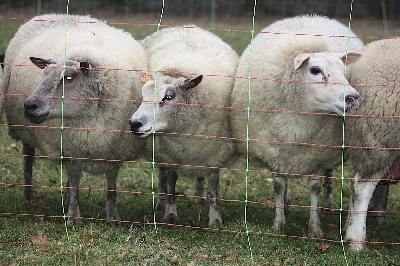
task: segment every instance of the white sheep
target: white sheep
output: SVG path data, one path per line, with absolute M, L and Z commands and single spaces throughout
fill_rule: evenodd
M 141 83 L 138 71 L 147 69 L 145 53 L 140 44 L 129 34 L 88 16 L 68 16 L 68 28 L 65 24 L 66 19 L 65 15 L 52 14 L 36 17 L 20 27 L 15 38 L 10 43 L 6 53 L 6 91 L 10 96 L 6 96 L 6 110 L 10 134 L 13 138 L 23 140 L 25 160 L 25 176 L 28 181 L 28 185 L 32 185 L 32 161 L 35 152 L 34 148 L 39 148 L 43 154 L 56 158 L 60 157 L 61 116 L 63 115 L 63 148 L 62 153 L 70 187 L 69 194 L 68 224 L 81 224 L 81 219 L 78 198 L 81 172 L 85 171 L 96 174 L 106 172 L 108 185 L 108 196 L 106 208 L 108 222 L 116 223 L 120 220 L 116 203 L 116 179 L 122 160 L 136 158 L 141 152 L 143 141 L 136 139 L 130 133 L 127 121 L 139 104 Z M 30 199 L 33 195 L 32 186 L 30 191 L 25 191 L 25 197 Z
M 177 174 L 201 179 L 208 178 L 210 193 L 209 225 L 223 223 L 217 201 L 219 190 L 219 168 L 229 164 L 232 159 L 234 148 L 233 142 L 227 139 L 230 135 L 228 112 L 229 98 L 233 85 L 238 56 L 232 48 L 215 35 L 203 29 L 192 25 L 179 28 L 172 28 L 164 29 L 147 37 L 142 43 L 149 57 L 148 64 L 151 71 L 156 72 L 147 75 L 142 90 L 143 102 L 130 119 L 131 130 L 140 137 L 144 138 L 155 132 L 154 157 L 160 169 L 159 176 L 159 192 L 165 192 L 169 195 L 167 200 L 164 221 L 175 223 L 179 220 L 174 196 Z M 152 151 L 150 146 L 146 151 Z
M 273 228 L 280 233 L 285 233 L 286 223 L 284 211 L 287 177 L 291 175 L 309 175 L 309 190 L 311 194 L 310 215 L 308 235 L 312 237 L 323 237 L 323 232 L 317 210 L 322 176 L 341 163 L 342 113 L 354 111 L 358 106 L 358 94 L 348 83 L 344 75 L 344 61 L 351 64 L 362 55 L 357 52 L 348 52 L 346 57 L 347 41 L 346 35 L 350 32 L 349 50 L 360 51 L 364 45 L 348 28 L 337 21 L 326 17 L 305 15 L 280 20 L 263 29 L 254 39 L 253 44 L 246 49 L 240 59 L 236 76 L 241 78 L 236 79 L 231 99 L 232 103 L 231 121 L 233 137 L 242 140 L 236 142 L 239 153 L 246 154 L 247 107 L 251 107 L 249 115 L 248 131 L 250 160 L 267 167 L 273 172 L 276 207 L 276 212 Z M 248 99 L 249 82 L 247 78 L 251 74 L 250 103 Z
M 399 112 L 400 82 L 400 62 L 397 57 L 400 49 L 400 38 L 393 38 L 372 42 L 363 49 L 364 56 L 357 63 L 352 66 L 352 74 L 350 80 L 354 87 L 360 92 L 362 104 L 357 112 L 359 116 L 346 118 L 345 125 L 345 137 L 348 155 L 355 168 L 355 172 L 352 182 L 352 194 L 350 202 L 345 239 L 349 242 L 350 250 L 361 250 L 365 248 L 366 232 L 366 217 L 369 202 L 379 180 L 386 178 L 391 168 L 398 168 L 398 163 L 400 140 L 398 133 L 400 129 L 398 120 L 390 116 L 397 116 Z

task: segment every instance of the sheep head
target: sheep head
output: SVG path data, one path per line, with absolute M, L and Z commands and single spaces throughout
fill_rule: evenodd
M 87 107 L 92 104 L 92 100 L 87 100 L 82 98 L 93 98 L 97 96 L 88 89 L 88 77 L 90 76 L 91 66 L 88 62 L 79 62 L 71 60 L 67 60 L 64 68 L 64 62 L 51 59 L 44 59 L 32 57 L 30 59 L 35 65 L 43 70 L 43 76 L 40 84 L 28 98 L 24 101 L 25 115 L 31 122 L 39 124 L 48 119 L 61 117 L 62 109 L 62 104 L 64 104 L 63 116 L 67 118 L 75 115 L 86 108 L 88 112 Z M 62 98 L 64 93 L 64 101 Z
M 299 87 L 304 88 L 305 98 L 305 106 L 307 106 L 307 111 L 314 112 L 322 112 L 335 113 L 342 115 L 346 112 L 352 112 L 358 109 L 359 105 L 359 93 L 350 85 L 345 77 L 345 66 L 355 62 L 363 55 L 357 52 L 339 53 L 320 52 L 318 53 L 302 53 L 296 56 L 293 62 L 294 74 L 296 83 L 303 83 Z
M 199 85 L 202 80 L 203 76 L 201 75 L 194 78 L 177 77 L 161 74 L 155 76 L 153 75 L 146 74 L 145 79 L 141 80 L 146 82 L 143 86 L 142 91 L 143 101 L 135 113 L 130 118 L 129 123 L 131 127 L 131 131 L 137 136 L 141 138 L 145 138 L 154 132 L 174 132 L 180 123 L 180 118 L 179 113 L 188 106 L 191 90 Z M 185 116 L 188 114 L 182 114 Z

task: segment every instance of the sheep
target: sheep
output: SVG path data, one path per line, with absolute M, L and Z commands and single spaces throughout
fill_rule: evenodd
M 400 128 L 397 120 L 389 116 L 396 116 L 399 112 L 398 98 L 400 97 L 400 63 L 397 56 L 400 46 L 400 38 L 373 41 L 363 49 L 364 56 L 357 63 L 353 65 L 350 80 L 354 87 L 360 92 L 362 105 L 357 112 L 357 116 L 346 118 L 345 125 L 346 154 L 354 166 L 355 170 L 352 181 L 352 192 L 346 226 L 345 240 L 349 241 L 349 250 L 358 251 L 365 249 L 366 231 L 366 219 L 368 204 L 380 179 L 383 179 L 394 171 L 397 178 L 398 170 L 400 140 L 397 135 Z
M 349 51 L 346 55 L 347 39 L 336 36 L 347 36 L 349 29 L 334 19 L 315 15 L 303 15 L 277 21 L 264 29 L 254 38 L 253 43 L 246 48 L 239 60 L 236 76 L 241 78 L 236 79 L 231 97 L 232 109 L 230 118 L 232 126 L 232 133 L 239 153 L 247 154 L 246 138 L 250 138 L 248 147 L 250 162 L 255 162 L 270 169 L 273 173 L 276 208 L 273 229 L 282 234 L 286 232 L 286 224 L 284 206 L 287 201 L 286 191 L 287 175 L 309 175 L 309 190 L 311 194 L 310 215 L 308 236 L 318 238 L 324 235 L 317 210 L 321 181 L 321 177 L 327 173 L 341 162 L 342 116 L 344 112 L 351 112 L 358 108 L 358 94 L 344 77 L 345 63 L 354 63 L 361 55 L 358 51 L 362 49 L 363 43 L 350 31 L 349 49 L 355 51 Z M 245 78 L 251 75 L 250 102 L 248 100 L 249 81 Z M 247 107 L 251 107 L 248 122 Z M 248 123 L 248 135 L 245 131 Z
M 229 140 L 230 132 L 228 121 L 228 112 L 229 98 L 233 85 L 238 58 L 237 53 L 227 44 L 215 35 L 194 25 L 190 25 L 181 27 L 164 29 L 145 38 L 142 42 L 143 47 L 148 55 L 148 64 L 152 72 L 144 76 L 142 92 L 143 100 L 137 111 L 133 114 L 129 121 L 133 133 L 141 138 L 145 138 L 155 133 L 154 152 L 155 161 L 159 167 L 159 193 L 167 192 L 168 196 L 165 208 L 164 222 L 176 224 L 179 220 L 174 196 L 177 177 L 182 175 L 197 178 L 197 190 L 200 194 L 202 187 L 201 180 L 208 176 L 210 194 L 209 225 L 222 224 L 222 220 L 217 200 L 219 192 L 219 168 L 233 162 L 234 144 Z M 147 150 L 151 153 L 152 149 L 148 145 Z
M 25 180 L 29 188 L 24 191 L 25 198 L 31 199 L 33 195 L 32 178 L 32 163 L 36 148 L 51 158 L 62 158 L 68 178 L 69 193 L 68 208 L 68 225 L 80 225 L 82 221 L 79 206 L 79 185 L 82 171 L 95 174 L 106 173 L 108 185 L 108 192 L 106 208 L 107 222 L 117 225 L 120 219 L 116 203 L 116 179 L 122 160 L 133 160 L 140 155 L 144 142 L 133 137 L 126 122 L 131 114 L 139 105 L 141 88 L 139 71 L 147 69 L 146 57 L 143 48 L 130 34 L 107 25 L 105 22 L 87 16 L 69 15 L 67 31 L 65 23 L 66 17 L 60 14 L 49 14 L 36 17 L 21 26 L 6 51 L 5 88 L 8 95 L 5 104 L 10 136 L 23 142 L 23 151 L 25 155 Z M 63 149 L 61 155 L 61 133 Z

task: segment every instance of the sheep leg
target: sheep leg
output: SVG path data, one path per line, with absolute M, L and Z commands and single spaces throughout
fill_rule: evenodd
M 158 197 L 156 206 L 156 210 L 159 211 L 164 211 L 164 213 L 166 209 L 167 197 L 167 175 L 165 169 L 165 167 L 163 171 L 160 167 L 159 171 L 158 182 Z
M 389 189 L 389 184 L 387 184 L 387 183 L 380 181 L 376 187 L 372 197 L 369 210 L 373 211 L 368 214 L 371 216 L 377 217 L 376 218 L 377 223 L 381 226 L 388 226 L 386 208 L 387 208 L 387 204 Z
M 369 202 L 372 196 L 376 186 L 378 182 L 377 180 L 361 180 L 357 172 L 352 182 L 352 193 L 350 201 L 349 211 L 346 224 L 346 229 L 345 240 L 350 241 L 349 246 L 350 250 L 359 251 L 365 248 L 366 230 L 366 223 L 367 213 Z
M 34 198 L 33 177 L 32 172 L 34 156 L 35 156 L 35 149 L 24 143 L 23 144 L 24 164 L 24 185 L 23 189 L 24 199 L 27 200 L 33 200 Z
M 220 212 L 218 203 L 219 191 L 219 171 L 210 171 L 210 174 L 208 180 L 209 185 L 210 189 L 210 204 L 209 217 L 208 215 L 209 221 L 209 225 L 210 227 L 215 224 L 222 224 L 222 218 Z
M 328 170 L 325 174 L 324 191 L 324 195 L 322 211 L 324 213 L 330 213 L 333 207 L 333 175 L 331 170 Z
M 285 202 L 287 187 L 287 177 L 283 175 L 274 175 L 273 178 L 274 189 L 275 195 L 275 204 L 276 208 L 275 209 L 276 211 L 274 220 L 273 224 L 273 228 L 277 233 L 281 234 L 285 234 L 286 232 L 286 228 L 285 207 Z
M 108 170 L 106 174 L 107 177 L 108 191 L 107 195 L 106 212 L 107 215 L 106 222 L 111 224 L 116 227 L 120 224 L 120 220 L 121 220 L 120 216 L 118 212 L 117 202 L 116 183 L 117 177 L 121 164 L 112 167 Z
M 195 202 L 197 204 L 203 204 L 205 201 L 205 178 L 203 177 L 198 177 L 196 180 L 196 186 L 195 197 L 196 195 Z
M 70 184 L 68 179 L 67 181 L 66 188 L 64 193 L 65 197 L 64 206 L 64 210 L 68 211 L 69 207 L 70 195 Z
M 161 167 L 159 173 L 160 174 L 165 175 L 167 180 L 167 198 L 165 214 L 163 220 L 165 222 L 169 224 L 177 224 L 179 221 L 179 219 L 177 211 L 177 207 L 175 197 L 175 191 L 176 183 L 178 176 L 176 172 L 174 170 Z
M 314 238 L 321 238 L 324 236 L 318 211 L 318 204 L 321 187 L 321 181 L 323 181 L 319 178 L 311 178 L 310 176 L 308 184 L 310 196 L 310 213 L 309 226 L 308 233 L 309 237 Z
M 69 196 L 68 215 L 67 213 L 68 218 L 67 225 L 69 226 L 78 225 L 82 225 L 82 218 L 80 214 L 79 201 L 79 191 L 81 175 L 81 169 L 74 163 L 70 161 L 66 161 L 65 164 L 67 174 L 70 187 L 69 190 Z
M 286 187 L 285 191 L 284 212 L 285 216 L 290 214 L 290 206 L 288 205 L 292 204 L 292 203 L 289 197 L 289 190 L 287 186 Z

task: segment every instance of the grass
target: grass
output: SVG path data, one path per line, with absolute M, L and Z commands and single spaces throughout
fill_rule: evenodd
M 369 249 L 358 254 L 343 252 L 340 242 L 340 216 L 338 210 L 321 217 L 326 236 L 326 240 L 312 240 L 307 238 L 309 197 L 306 178 L 294 178 L 289 181 L 290 196 L 294 205 L 288 218 L 288 236 L 277 236 L 271 229 L 274 214 L 273 197 L 273 185 L 268 179 L 269 175 L 252 171 L 249 176 L 248 189 L 249 201 L 257 203 L 247 205 L 247 220 L 249 232 L 247 236 L 244 218 L 246 185 L 243 171 L 225 170 L 221 172 L 221 209 L 225 225 L 209 230 L 207 226 L 208 206 L 196 205 L 193 198 L 187 197 L 194 194 L 194 181 L 189 179 L 179 179 L 176 190 L 184 196 L 177 198 L 182 226 L 171 226 L 159 225 L 155 228 L 153 221 L 153 204 L 150 166 L 143 162 L 124 163 L 118 179 L 118 198 L 120 213 L 124 221 L 119 228 L 111 228 L 103 222 L 105 217 L 106 183 L 104 177 L 86 174 L 81 183 L 81 212 L 86 219 L 83 226 L 78 228 L 66 228 L 64 224 L 60 190 L 60 167 L 52 161 L 37 158 L 34 170 L 36 199 L 31 202 L 22 200 L 22 156 L 22 146 L 7 135 L 7 129 L 4 124 L 0 128 L 0 226 L 0 265 L 7 265 L 252 265 L 346 265 L 346 258 L 349 265 L 394 265 L 400 263 L 400 249 L 398 244 L 368 244 Z M 214 30 L 240 54 L 248 44 L 251 27 L 251 16 L 232 18 L 227 17 L 219 18 L 211 26 L 209 18 L 170 17 L 167 13 L 162 23 L 174 25 L 194 23 L 206 27 L 236 29 L 240 31 Z M 394 185 L 389 197 L 389 227 L 381 229 L 372 218 L 368 220 L 368 241 L 399 242 L 400 229 L 399 225 L 400 194 Z M 107 19 L 110 23 L 133 33 L 136 38 L 140 39 L 155 31 L 156 26 L 142 26 L 147 23 L 158 24 L 158 14 L 138 15 L 134 17 L 110 17 L 104 12 L 93 16 Z M 0 51 L 4 49 L 22 21 L 18 20 L 0 20 Z M 360 36 L 384 37 L 378 24 L 354 20 L 352 29 Z M 340 181 L 335 178 L 335 207 L 340 208 Z M 256 19 L 256 32 L 275 18 L 269 17 Z M 349 196 L 349 181 L 345 181 L 343 192 L 344 209 L 346 209 Z M 28 17 L 35 14 L 9 11 L 9 17 Z M 234 164 L 233 168 L 246 169 L 243 159 Z M 351 177 L 351 167 L 345 166 L 345 177 Z M 154 214 L 157 222 L 161 220 L 162 212 Z M 399 28 L 394 28 L 392 35 L 400 35 Z M 340 168 L 334 174 L 340 177 Z M 127 24 L 114 24 L 121 21 Z

